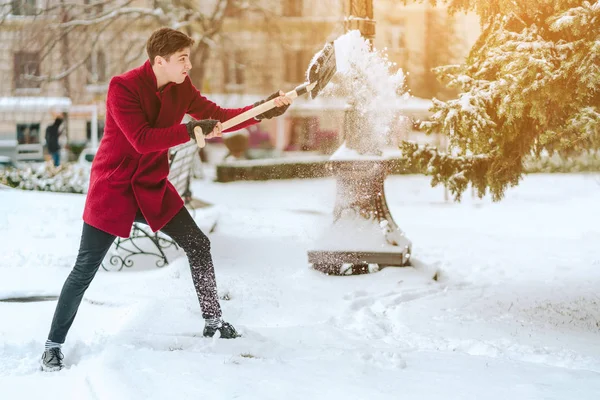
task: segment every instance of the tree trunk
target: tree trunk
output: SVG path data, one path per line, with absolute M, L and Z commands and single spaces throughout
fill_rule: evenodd
M 63 70 L 67 70 L 70 66 L 69 61 L 69 40 L 68 35 L 62 35 L 61 44 L 61 66 Z M 65 96 L 71 98 L 72 93 L 71 92 L 70 80 L 69 78 L 70 74 L 67 74 L 62 80 L 64 92 Z M 66 22 L 70 19 L 67 11 L 64 6 L 64 0 L 60 0 L 61 6 L 62 23 Z
M 190 77 L 194 85 L 202 92 L 204 88 L 204 80 L 206 69 L 206 63 L 210 55 L 210 46 L 205 42 L 203 41 L 198 44 L 193 52 L 193 67 L 190 73 Z

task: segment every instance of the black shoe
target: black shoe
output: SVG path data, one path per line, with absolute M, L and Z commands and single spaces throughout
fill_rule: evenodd
M 59 347 L 53 347 L 44 351 L 40 362 L 42 370 L 48 372 L 58 371 L 64 368 L 63 359 L 64 357 Z
M 220 322 L 219 326 L 215 327 L 209 326 L 205 326 L 203 333 L 203 337 L 213 337 L 218 330 L 220 333 L 220 338 L 227 339 L 231 339 L 236 338 L 241 336 L 235 329 L 232 325 L 226 322 Z

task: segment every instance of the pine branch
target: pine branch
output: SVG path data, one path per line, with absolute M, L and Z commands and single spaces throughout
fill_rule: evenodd
M 474 187 L 479 197 L 483 197 L 486 193 L 486 189 L 490 186 L 488 179 L 493 163 L 493 159 L 487 155 L 455 156 L 445 153 L 439 152 L 437 148 L 428 145 L 420 146 L 414 142 L 404 141 L 401 145 L 402 155 L 408 166 L 413 167 L 432 177 L 431 186 L 436 186 L 442 184 L 448 188 L 456 201 L 460 201 L 463 193 L 470 185 Z M 503 190 L 492 190 L 493 200 L 501 200 L 503 194 Z
M 426 164 L 435 184 L 444 183 L 459 198 L 467 182 L 477 187 L 481 196 L 487 186 L 495 200 L 502 198 L 505 188 L 518 183 L 523 173 L 524 159 L 544 153 L 569 156 L 600 148 L 600 54 L 600 1 L 579 3 L 570 0 L 542 3 L 528 2 L 519 8 L 507 7 L 508 0 L 498 0 L 498 6 L 502 13 L 489 17 L 489 24 L 470 53 L 465 66 L 449 66 L 436 68 L 439 80 L 462 91 L 456 99 L 444 101 L 433 99 L 432 118 L 421 125 L 429 132 L 445 135 L 449 140 L 450 148 L 458 154 L 477 154 L 486 156 L 484 163 L 480 155 L 475 158 L 453 157 L 428 149 L 419 152 L 407 145 L 402 145 L 406 154 Z

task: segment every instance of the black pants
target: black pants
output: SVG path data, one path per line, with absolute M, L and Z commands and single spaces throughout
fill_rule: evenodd
M 74 268 L 66 279 L 60 295 L 53 319 L 48 339 L 57 343 L 64 343 L 68 332 L 73 322 L 84 294 L 94 277 L 111 245 L 117 237 L 84 223 L 82 233 L 79 251 Z M 192 274 L 193 281 L 198 297 L 204 318 L 221 318 L 221 311 L 218 299 L 214 269 L 210 251 L 210 241 L 197 225 L 186 208 L 182 208 L 160 231 L 171 237 L 185 252 L 188 258 Z M 139 212 L 135 222 L 147 223 Z

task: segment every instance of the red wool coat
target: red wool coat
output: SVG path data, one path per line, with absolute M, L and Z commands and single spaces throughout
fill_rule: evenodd
M 92 165 L 90 180 L 83 216 L 84 221 L 90 225 L 116 236 L 128 237 L 137 211 L 141 211 L 153 231 L 161 229 L 183 207 L 183 202 L 176 190 L 166 178 L 169 172 L 168 148 L 190 141 L 186 126 L 180 122 L 186 113 L 197 119 L 216 119 L 223 122 L 253 107 L 251 106 L 238 109 L 224 109 L 202 96 L 187 77 L 182 84 L 169 83 L 162 91 L 157 91 L 157 81 L 149 61 L 141 66 L 112 79 L 108 88 L 104 134 Z M 237 130 L 257 122 L 252 119 L 229 130 Z

